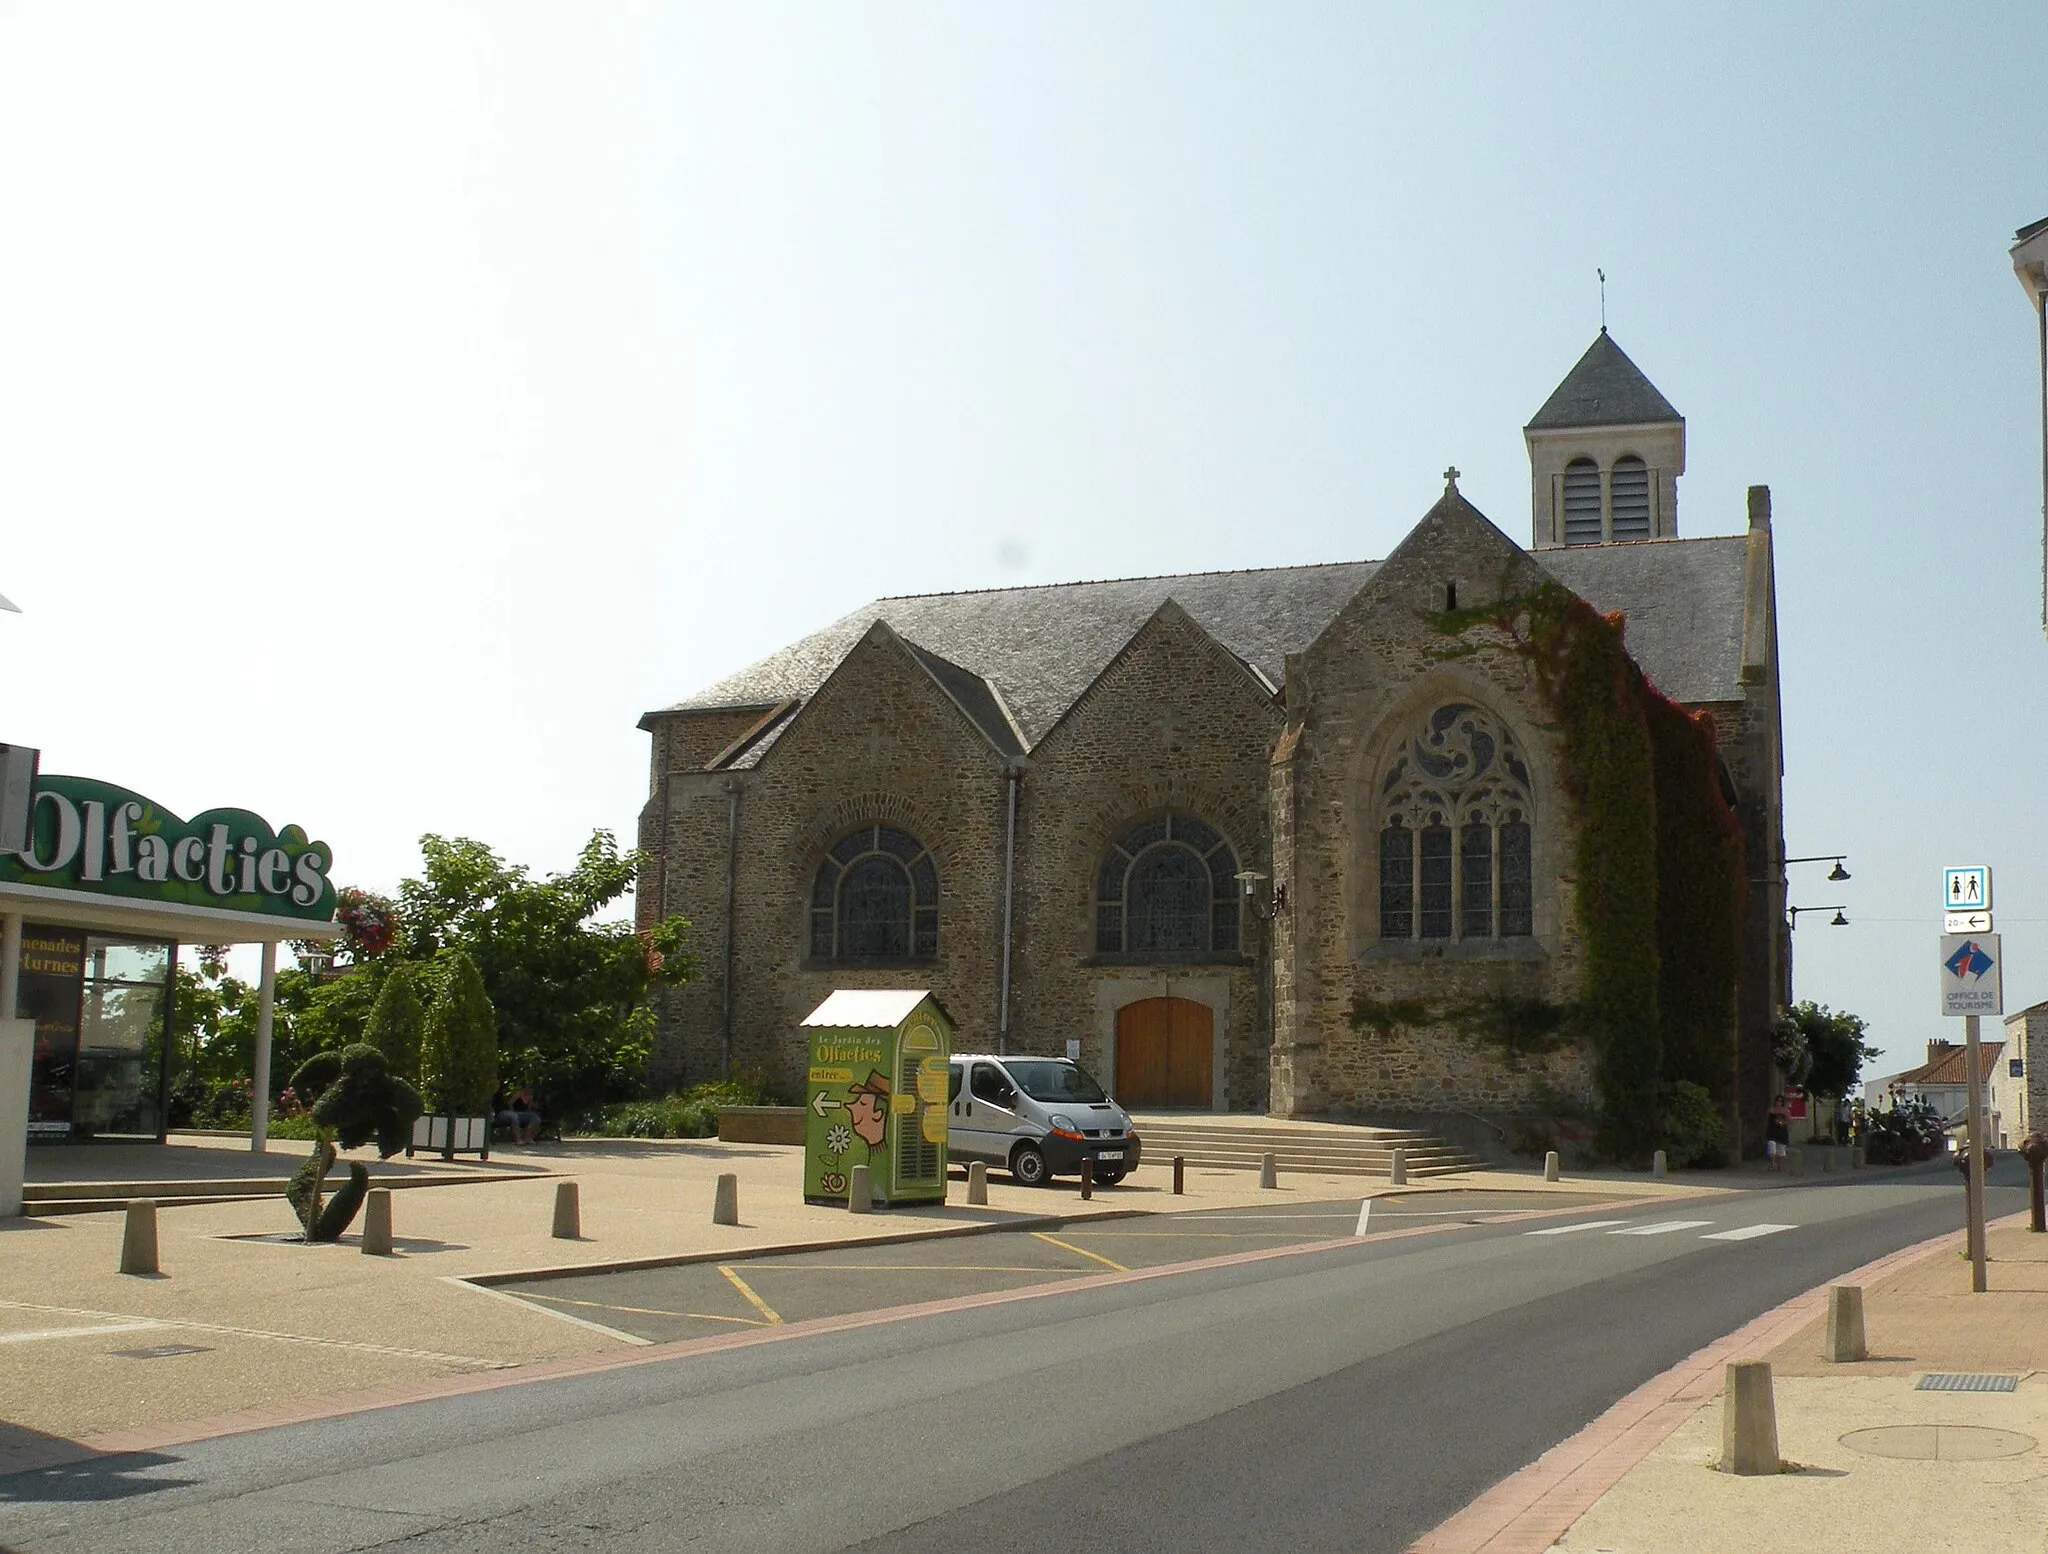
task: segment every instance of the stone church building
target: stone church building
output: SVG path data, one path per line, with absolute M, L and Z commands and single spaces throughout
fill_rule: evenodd
M 929 986 L 958 1021 L 960 1049 L 1080 1054 L 1126 1103 L 1338 1116 L 1520 1114 L 1590 1094 L 1591 1064 L 1571 1043 L 1533 1055 L 1506 1052 L 1419 1012 L 1463 999 L 1569 1003 L 1587 976 L 1575 894 L 1580 819 L 1567 787 L 1562 729 L 1539 693 L 1538 666 L 1483 620 L 1552 582 L 1624 623 L 1625 650 L 1664 697 L 1712 714 L 1720 783 L 1740 822 L 1749 886 L 1741 913 L 1732 1082 L 1747 1139 L 1758 1139 L 1769 1092 L 1769 1027 L 1789 988 L 1789 942 L 1782 930 L 1781 739 L 1769 495 L 1753 487 L 1743 533 L 1682 538 L 1677 517 L 1686 423 L 1604 331 L 1526 426 L 1533 502 L 1526 549 L 1461 497 L 1451 471 L 1443 496 L 1386 559 L 882 599 L 640 722 L 653 738 L 650 796 L 640 821 L 642 921 L 687 915 L 701 976 L 666 995 L 651 1080 L 689 1083 L 740 1068 L 796 1082 L 805 1052 L 797 1022 L 835 987 Z

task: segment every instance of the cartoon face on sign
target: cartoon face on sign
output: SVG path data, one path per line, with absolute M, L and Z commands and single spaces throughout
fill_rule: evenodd
M 872 1149 L 880 1146 L 884 1139 L 890 1094 L 888 1077 L 872 1069 L 864 1082 L 851 1087 L 847 1107 L 852 1131 Z

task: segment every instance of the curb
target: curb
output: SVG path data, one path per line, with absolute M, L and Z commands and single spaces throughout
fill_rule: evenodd
M 1563 1441 L 1408 1546 L 1407 1554 L 1546 1554 L 1596 1502 L 1718 1394 L 1725 1364 L 1762 1358 L 1825 1311 L 1828 1289 L 1839 1283 L 1870 1284 L 1954 1246 L 1958 1231 L 1953 1229 L 1850 1270 L 1783 1303 L 1703 1348 L 1621 1399 L 1575 1435 Z M 2021 1223 L 2024 1212 L 1990 1222 L 2000 1226 Z

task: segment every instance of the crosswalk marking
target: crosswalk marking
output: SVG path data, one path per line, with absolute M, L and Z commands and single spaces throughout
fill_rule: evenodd
M 1797 1228 L 1791 1224 L 1761 1223 L 1735 1229 L 1705 1234 L 1701 1239 L 1728 1241 L 1742 1241 Z
M 1624 1220 L 1600 1220 L 1534 1230 L 1525 1232 L 1528 1236 L 1552 1236 L 1572 1234 L 1579 1231 L 1606 1228 L 1626 1224 Z
M 1609 1235 L 1650 1236 L 1666 1234 L 1710 1225 L 1715 1222 L 1708 1220 L 1670 1220 L 1608 1231 Z

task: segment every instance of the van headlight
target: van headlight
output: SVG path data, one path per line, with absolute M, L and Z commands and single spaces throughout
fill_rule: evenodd
M 1077 1141 L 1083 1138 L 1083 1133 L 1073 1120 L 1064 1114 L 1055 1113 L 1049 1117 L 1048 1124 L 1051 1131 L 1055 1136 Z

